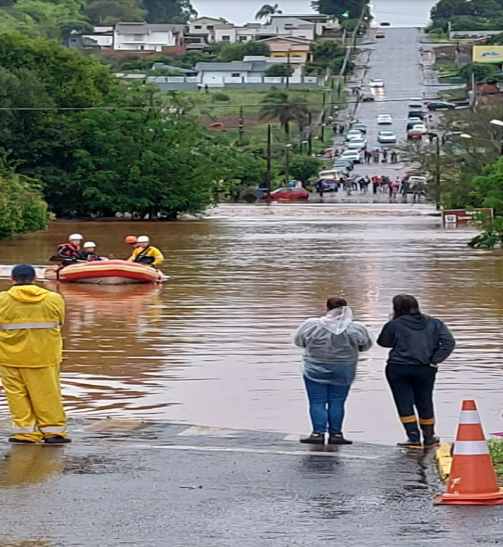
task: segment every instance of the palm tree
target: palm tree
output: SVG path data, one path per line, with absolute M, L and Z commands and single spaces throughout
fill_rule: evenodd
M 260 111 L 260 118 L 277 118 L 284 130 L 287 142 L 290 142 L 290 122 L 296 122 L 300 125 L 305 124 L 305 120 L 309 117 L 308 103 L 304 97 L 296 97 L 283 90 L 272 90 L 264 96 L 263 100 L 261 101 L 263 105 Z
M 281 14 L 284 12 L 283 11 L 279 9 L 279 5 L 277 4 L 272 5 L 270 4 L 264 4 L 259 10 L 256 15 L 255 19 L 258 20 L 264 19 L 271 15 L 277 14 Z

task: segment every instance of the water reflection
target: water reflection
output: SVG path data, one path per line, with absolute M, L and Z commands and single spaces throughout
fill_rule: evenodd
M 450 325 L 458 340 L 458 350 L 440 372 L 436 397 L 440 433 L 453 436 L 461 397 L 476 397 L 488 431 L 502 431 L 500 393 L 503 387 L 500 334 L 503 322 L 503 254 L 469 249 L 465 244 L 471 230 L 443 231 L 439 226 L 439 219 L 428 216 L 429 208 L 397 205 L 371 206 L 335 206 L 235 207 L 216 210 L 211 220 L 168 224 L 128 223 L 54 223 L 49 231 L 0 243 L 0 265 L 28 261 L 42 265 L 71 230 L 97 242 L 103 255 L 118 257 L 127 256 L 124 235 L 146 233 L 168 258 L 162 270 L 172 278 L 163 286 L 100 287 L 73 285 L 49 286 L 65 295 L 68 310 L 63 375 L 64 394 L 71 413 L 183 421 L 220 427 L 277 430 L 301 434 L 309 430 L 305 397 L 299 371 L 300 353 L 291 343 L 290 332 L 306 317 L 322 314 L 325 297 L 340 293 L 348 298 L 357 318 L 367 323 L 375 335 L 389 315 L 392 297 L 399 292 L 411 292 L 420 298 L 426 312 L 438 315 Z M 345 433 L 355 440 L 395 442 L 403 436 L 383 374 L 386 351 L 376 347 L 359 364 L 357 380 L 349 399 Z M 5 400 L 1 398 L 0 410 L 6 413 Z
M 35 446 L 12 445 L 10 451 L 5 454 L 0 464 L 0 487 L 24 486 L 24 485 L 42 482 L 46 480 L 51 476 L 61 472 L 63 464 L 63 460 L 64 448 L 49 449 L 41 445 Z

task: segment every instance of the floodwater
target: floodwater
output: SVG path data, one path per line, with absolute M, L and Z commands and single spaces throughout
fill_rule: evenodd
M 428 206 L 358 205 L 233 206 L 221 207 L 207 220 L 161 224 L 137 223 L 54 223 L 49 231 L 5 241 L 0 244 L 0 264 L 27 262 L 42 265 L 70 232 L 82 232 L 86 239 L 97 241 L 103 256 L 127 257 L 128 249 L 123 240 L 126 235 L 147 233 L 168 258 L 162 270 L 172 278 L 163 286 L 104 287 L 46 284 L 64 295 L 67 305 L 64 362 L 62 368 L 65 403 L 71 416 L 101 417 L 107 416 L 193 423 L 217 427 L 274 430 L 295 433 L 310 431 L 300 371 L 301 352 L 291 344 L 291 332 L 306 318 L 322 314 L 326 297 L 343 294 L 349 301 L 357 318 L 368 325 L 375 336 L 389 316 L 391 297 L 404 291 L 418 296 L 425 311 L 446 320 L 459 342 L 454 356 L 440 368 L 436 397 L 440 434 L 450 437 L 454 434 L 461 398 L 476 397 L 488 432 L 503 431 L 502 410 L 501 332 L 503 327 L 503 253 L 471 250 L 465 244 L 474 232 L 470 229 L 444 230 Z M 376 347 L 362 358 L 347 409 L 346 433 L 353 439 L 390 443 L 402 438 L 401 430 L 383 374 L 386 351 Z M 0 396 L 0 418 L 7 414 L 4 396 Z M 0 281 L 0 289 L 6 289 L 8 281 Z

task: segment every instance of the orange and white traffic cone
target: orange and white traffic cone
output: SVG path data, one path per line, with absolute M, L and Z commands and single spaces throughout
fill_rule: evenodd
M 503 494 L 500 490 L 479 416 L 474 400 L 463 400 L 456 440 L 454 444 L 452 467 L 445 493 L 434 504 L 457 505 L 490 505 L 503 504 Z

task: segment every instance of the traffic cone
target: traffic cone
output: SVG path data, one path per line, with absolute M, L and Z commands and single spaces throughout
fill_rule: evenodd
M 445 493 L 434 504 L 457 505 L 490 505 L 503 504 L 503 494 L 500 490 L 479 416 L 474 400 L 463 400 L 456 440 L 454 444 L 452 467 Z

